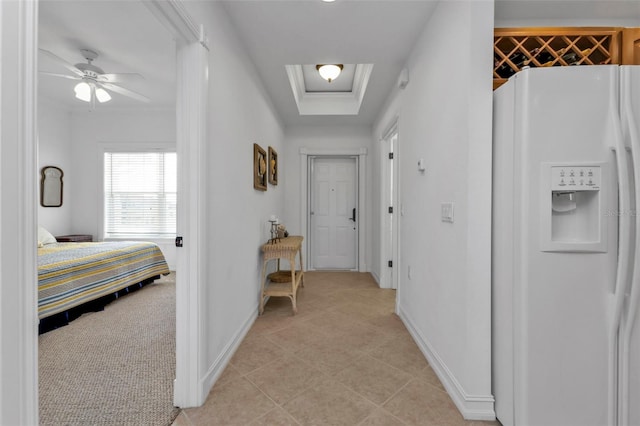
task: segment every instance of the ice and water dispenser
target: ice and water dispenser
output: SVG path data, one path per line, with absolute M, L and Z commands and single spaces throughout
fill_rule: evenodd
M 543 164 L 542 177 L 542 218 L 541 247 L 543 251 L 560 252 L 606 252 L 606 234 L 604 230 L 603 209 L 604 193 L 602 181 L 606 164 L 598 163 L 590 164 Z

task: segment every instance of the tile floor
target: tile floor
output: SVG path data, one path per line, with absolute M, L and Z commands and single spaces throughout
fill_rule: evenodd
M 496 422 L 470 422 L 464 420 L 400 320 L 394 313 L 395 291 L 379 289 L 369 274 L 340 272 L 306 272 L 305 285 L 298 293 L 298 315 L 292 316 L 290 302 L 285 298 L 271 298 L 265 308 L 265 313 L 257 319 L 202 407 L 183 410 L 173 426 L 228 425 L 359 425 L 363 426 L 428 425 L 500 425 Z

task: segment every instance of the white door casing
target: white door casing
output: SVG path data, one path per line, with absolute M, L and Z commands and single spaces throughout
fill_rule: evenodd
M 310 157 L 310 204 L 311 208 L 309 220 L 310 226 L 310 243 L 311 269 L 341 269 L 352 270 L 357 269 L 358 235 L 357 182 L 357 157 L 314 157 Z
M 401 211 L 399 193 L 399 148 L 398 117 L 395 117 L 392 123 L 382 135 L 380 140 L 382 180 L 380 187 L 380 201 L 381 227 L 380 250 L 380 287 L 398 289 L 399 273 L 401 266 L 399 251 L 399 225 L 401 218 Z M 393 267 L 388 266 L 389 261 L 393 261 Z M 389 207 L 393 207 L 392 213 L 389 212 Z
M 0 4 L 0 14 L 2 33 L 2 75 L 15 83 L 10 86 L 4 78 L 0 88 L 3 103 L 2 116 L 2 159 L 17 167 L 9 187 L 2 186 L 0 202 L 1 234 L 6 242 L 11 242 L 13 257 L 1 256 L 0 303 L 10 300 L 15 309 L 2 309 L 4 315 L 12 316 L 11 322 L 0 316 L 0 370 L 3 380 L 11 389 L 0 386 L 0 424 L 38 424 L 37 305 L 36 245 L 27 243 L 36 239 L 37 215 L 36 199 L 37 153 L 37 28 L 38 0 L 16 2 L 4 2 Z M 182 107 L 176 108 L 184 124 L 178 127 L 178 150 L 182 141 L 183 150 L 196 152 L 189 158 L 197 158 L 198 149 L 204 145 L 204 119 L 206 115 L 206 57 L 203 53 L 187 55 L 187 51 L 196 52 L 196 46 L 203 48 L 206 44 L 203 32 L 193 25 L 179 0 L 144 2 L 175 34 L 179 42 L 178 61 L 185 69 L 179 76 L 178 98 L 184 97 Z M 192 242 L 191 253 L 190 275 L 181 277 L 183 290 L 177 292 L 177 306 L 178 330 L 189 330 L 184 339 L 177 338 L 177 359 L 176 404 L 182 406 L 201 405 L 197 369 L 200 349 L 198 292 L 203 262 L 199 262 L 199 221 L 187 222 L 188 228 L 185 233 Z M 196 161 L 188 168 L 190 175 L 181 186 L 186 187 L 204 170 Z M 9 223 L 15 215 L 5 215 L 4 206 L 19 214 L 15 223 Z M 190 199 L 199 200 L 197 186 Z M 193 215 L 200 215 L 202 207 L 196 206 Z M 20 294 L 10 295 L 9 288 L 15 289 Z M 19 286 L 8 286 L 10 282 L 24 284 Z M 11 203 L 5 203 L 5 196 L 11 199 Z M 9 171 L 10 167 L 3 167 L 3 171 Z M 21 337 L 13 338 L 15 332 Z M 0 183 L 9 182 L 3 178 Z
M 37 225 L 37 64 L 38 1 L 0 1 L 0 97 L 2 104 L 0 117 L 0 245 L 0 424 L 38 425 L 38 366 L 37 267 L 36 231 Z
M 186 11 L 181 0 L 153 0 L 144 3 L 175 37 L 177 46 L 176 64 L 177 68 L 177 95 L 176 104 L 177 126 L 178 182 L 177 234 L 183 238 L 183 247 L 177 249 L 177 270 L 182 273 L 176 283 L 176 378 L 174 384 L 174 405 L 184 408 L 202 405 L 209 391 L 201 379 L 200 363 L 203 349 L 201 292 L 206 263 L 202 261 L 206 247 L 203 239 L 206 202 L 202 175 L 206 169 L 203 163 L 206 137 L 206 120 L 208 108 L 208 42 L 202 26 L 198 27 Z
M 300 157 L 300 175 L 304 180 L 300 186 L 300 200 L 303 200 L 300 210 L 300 228 L 304 238 L 303 247 L 303 256 L 305 263 L 309 269 L 313 269 L 309 265 L 310 258 L 309 253 L 309 223 L 308 219 L 310 210 L 309 199 L 309 163 L 308 158 L 311 156 L 358 156 L 358 203 L 357 208 L 359 224 L 359 229 L 363 231 L 358 233 L 358 262 L 357 269 L 360 273 L 368 271 L 365 259 L 365 249 L 368 240 L 366 234 L 367 224 L 369 219 L 365 209 L 366 201 L 366 164 L 367 148 L 309 148 L 303 147 L 299 149 Z

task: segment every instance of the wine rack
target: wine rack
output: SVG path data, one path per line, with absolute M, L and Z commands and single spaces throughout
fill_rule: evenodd
M 494 34 L 494 89 L 506 82 L 508 78 L 526 66 L 534 67 L 610 64 L 620 64 L 622 28 L 612 27 L 563 27 L 559 28 L 545 27 L 543 28 L 496 28 Z
M 623 28 L 622 49 L 622 64 L 631 65 L 640 65 L 640 28 Z

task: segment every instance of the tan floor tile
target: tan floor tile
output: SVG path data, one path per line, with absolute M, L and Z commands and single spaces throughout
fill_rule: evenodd
M 369 352 L 371 356 L 392 366 L 413 375 L 420 373 L 428 364 L 422 353 L 414 342 L 409 339 L 399 338 L 390 340 L 375 348 Z
M 447 392 L 439 379 L 436 374 L 431 367 L 432 366 L 427 365 L 427 366 L 417 374 L 415 376 L 416 379 L 424 381 L 433 385 L 442 391 Z
M 356 425 L 374 411 L 375 406 L 360 396 L 334 380 L 325 379 L 282 407 L 302 425 L 316 425 L 320 426 L 339 425 L 351 426 Z
M 357 426 L 403 426 L 406 424 L 400 420 L 389 413 L 383 409 L 380 408 L 368 417 L 361 423 Z
M 215 387 L 210 393 L 203 407 L 185 409 L 187 416 L 194 426 L 209 425 L 223 425 L 227 426 L 238 425 L 244 425 L 272 410 L 276 405 L 255 386 L 246 379 L 242 378 L 231 382 L 219 387 Z
M 172 424 L 172 426 L 192 426 L 191 422 L 188 418 L 184 411 L 181 411 L 179 415 L 177 417 Z
M 335 376 L 337 380 L 364 397 L 379 405 L 383 403 L 387 400 L 412 379 L 410 375 L 368 356 L 364 356 L 355 363 L 342 371 Z
M 412 380 L 409 384 L 402 389 L 387 402 L 382 407 L 409 425 L 424 426 L 444 426 L 464 424 L 462 417 L 448 395 L 443 393 L 430 384 L 419 380 Z
M 364 355 L 360 350 L 351 350 L 347 349 L 337 340 L 324 338 L 323 341 L 315 342 L 310 343 L 296 353 L 297 356 L 307 361 L 313 366 L 327 374 L 331 375 L 336 373 L 351 365 Z
M 352 350 L 357 350 L 363 352 L 368 352 L 394 338 L 388 334 L 383 333 L 374 328 L 361 323 L 349 323 L 344 329 L 345 331 L 335 337 L 335 341 L 338 342 L 347 349 Z
M 314 329 L 333 335 L 341 333 L 347 332 L 353 329 L 354 324 L 359 324 L 359 322 L 354 322 L 354 318 L 347 314 L 331 309 L 326 312 L 321 316 L 315 317 L 306 322 L 310 325 L 314 327 Z
M 249 380 L 259 387 L 262 391 L 279 404 L 285 403 L 321 379 L 323 375 L 321 372 L 299 358 L 290 354 L 285 354 L 277 361 L 267 365 L 257 370 L 246 376 Z
M 292 303 L 288 297 L 271 297 L 265 305 L 263 316 L 269 316 L 286 317 L 291 318 L 290 322 L 293 324 L 295 323 L 316 315 L 322 311 L 321 306 L 314 302 L 308 297 L 303 296 L 301 292 L 299 292 L 296 302 L 298 311 L 294 316 L 292 308 Z
M 217 380 L 214 386 L 221 386 L 233 380 L 240 379 L 241 375 L 237 369 L 229 363 L 220 376 Z
M 177 426 L 220 425 L 326 425 L 373 426 L 377 425 L 500 426 L 497 422 L 465 422 L 403 324 L 395 312 L 395 290 L 380 290 L 369 274 L 346 272 L 315 272 L 305 273 L 305 287 L 298 292 L 299 315 L 292 315 L 290 300 L 273 297 L 266 306 L 264 315 L 258 317 L 234 357 L 217 382 L 203 407 L 184 410 L 179 418 Z
M 284 351 L 279 347 L 264 337 L 256 337 L 256 338 L 243 341 L 238 349 L 230 361 L 231 365 L 242 375 L 246 374 L 266 364 L 278 359 L 283 355 Z
M 381 314 L 378 307 L 374 305 L 368 304 L 366 302 L 356 301 L 351 302 L 336 306 L 335 310 L 346 314 L 352 317 L 357 320 L 364 321 L 372 319 Z
M 330 336 L 324 333 L 310 325 L 311 321 L 306 321 L 291 326 L 267 335 L 266 338 L 284 350 L 291 352 L 297 352 L 314 343 L 324 343 Z
M 252 326 L 251 331 L 247 334 L 258 334 L 263 335 L 272 333 L 283 329 L 297 322 L 296 316 L 286 314 L 280 314 L 272 312 L 267 312 L 262 315 L 259 315 Z
M 297 426 L 300 424 L 281 408 L 278 407 L 270 411 L 263 416 L 251 422 L 249 426 Z
M 391 313 L 392 314 L 380 315 L 366 321 L 367 324 L 376 327 L 379 331 L 390 334 L 395 335 L 399 333 L 408 335 L 409 334 L 404 324 L 398 315 Z

